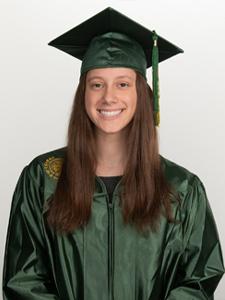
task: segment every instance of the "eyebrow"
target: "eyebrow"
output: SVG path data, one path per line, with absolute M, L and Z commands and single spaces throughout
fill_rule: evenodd
M 132 80 L 133 78 L 127 75 L 119 75 L 121 76 L 117 76 L 116 79 L 124 78 L 128 78 L 128 79 Z M 99 76 L 92 76 L 94 77 L 90 77 L 88 80 L 88 82 L 94 79 L 105 79 L 103 77 Z

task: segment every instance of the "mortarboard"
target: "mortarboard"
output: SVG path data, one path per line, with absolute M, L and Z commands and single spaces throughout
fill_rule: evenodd
M 108 7 L 80 24 L 51 41 L 48 45 L 53 46 L 73 56 L 82 61 L 80 75 L 91 69 L 106 67 L 128 67 L 137 70 L 146 80 L 146 69 L 152 66 L 152 79 L 154 114 L 155 125 L 159 126 L 159 92 L 158 63 L 167 59 L 179 53 L 183 53 L 183 50 L 158 35 L 155 31 L 151 31 L 121 13 L 110 7 Z

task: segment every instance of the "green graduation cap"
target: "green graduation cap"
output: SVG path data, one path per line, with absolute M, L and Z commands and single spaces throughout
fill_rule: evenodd
M 82 62 L 80 75 L 91 69 L 106 67 L 128 67 L 138 71 L 146 80 L 146 69 L 152 66 L 152 83 L 154 102 L 154 117 L 155 125 L 159 126 L 159 90 L 158 63 L 184 51 L 158 35 L 155 31 L 151 31 L 121 13 L 110 7 L 108 7 L 80 24 L 51 41 L 48 45 L 53 46 L 83 61 Z

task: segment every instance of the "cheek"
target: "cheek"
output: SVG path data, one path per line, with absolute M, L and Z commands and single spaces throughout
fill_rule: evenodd
M 88 92 L 85 92 L 85 108 L 88 113 L 92 111 L 93 108 L 92 108 L 94 104 L 94 100 L 93 97 L 90 92 L 86 91 Z
M 85 92 L 85 98 L 84 96 L 85 105 L 85 109 L 88 116 L 92 122 L 95 122 L 97 111 L 96 112 L 97 99 L 93 93 L 89 92 Z

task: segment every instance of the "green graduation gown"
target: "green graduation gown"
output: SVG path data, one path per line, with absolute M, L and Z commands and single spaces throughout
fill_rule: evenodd
M 83 230 L 79 229 L 70 234 L 61 236 L 48 227 L 46 221 L 46 213 L 48 209 L 48 199 L 55 189 L 65 148 L 61 148 L 41 155 L 35 158 L 23 169 L 14 192 L 8 228 L 5 250 L 3 278 L 3 294 L 4 300 L 131 300 L 180 300 L 213 299 L 214 292 L 224 272 L 223 262 L 220 244 L 216 226 L 203 184 L 198 176 L 160 155 L 166 177 L 173 185 L 181 197 L 181 205 L 173 203 L 173 209 L 176 220 L 181 221 L 176 224 L 168 222 L 164 216 L 161 217 L 159 231 L 146 236 L 140 235 L 132 226 L 123 226 L 121 210 L 118 202 L 121 185 L 119 181 L 116 187 L 110 205 L 105 185 L 101 179 L 96 176 L 96 188 L 93 199 L 91 220 Z

